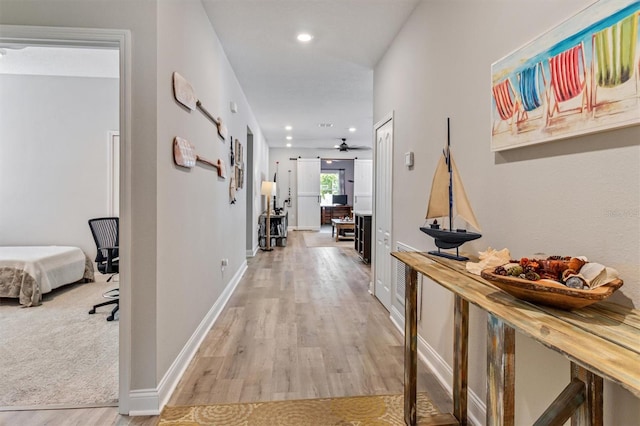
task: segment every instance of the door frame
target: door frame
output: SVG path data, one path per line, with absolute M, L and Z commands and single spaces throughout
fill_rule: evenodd
M 245 176 L 242 178 L 246 184 L 245 197 L 246 204 L 245 208 L 246 218 L 245 224 L 246 228 L 245 243 L 246 257 L 254 257 L 258 249 L 256 227 L 254 224 L 258 222 L 255 211 L 254 204 L 255 199 L 254 192 L 254 135 L 251 129 L 247 125 L 246 130 L 246 150 L 247 160 L 244 169 Z M 244 159 L 240 159 L 242 162 Z
M 121 265 L 119 275 L 120 302 L 119 317 L 119 395 L 118 410 L 120 414 L 129 414 L 130 399 L 131 319 L 131 277 L 133 266 L 131 259 L 131 160 L 130 156 L 131 148 L 131 34 L 129 30 L 88 28 L 54 27 L 15 25 L 0 25 L 0 42 L 48 46 L 85 47 L 106 47 L 119 49 L 119 121 L 120 143 L 120 182 L 119 199 L 120 213 L 119 232 Z
M 110 216 L 119 216 L 119 195 L 120 145 L 120 132 L 113 130 L 108 132 L 108 169 L 107 185 L 108 191 L 108 211 Z
M 372 145 L 373 149 L 373 186 L 372 209 L 372 232 L 374 236 L 377 228 L 377 214 L 376 209 L 379 189 L 377 185 L 378 163 L 379 158 L 378 154 L 376 136 L 378 129 L 390 121 L 392 122 L 392 134 L 395 134 L 394 110 L 391 110 L 373 125 L 373 141 Z M 375 265 L 377 261 L 377 246 L 374 237 L 371 245 L 372 267 L 372 280 L 370 283 L 369 292 L 375 296 L 376 269 Z M 389 237 L 391 242 L 393 242 L 393 207 L 389 211 Z M 388 163 L 390 176 L 393 177 L 393 158 L 385 159 Z M 389 195 L 390 199 L 393 200 L 393 182 Z M 393 288 L 390 283 L 390 292 L 393 292 Z M 393 300 L 394 295 L 391 293 L 391 300 Z M 391 262 L 391 257 L 386 261 Z M 392 151 L 393 154 L 393 146 Z

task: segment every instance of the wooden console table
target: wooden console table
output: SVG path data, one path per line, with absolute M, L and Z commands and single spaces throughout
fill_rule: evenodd
M 572 416 L 572 425 L 603 425 L 603 378 L 619 384 L 640 398 L 640 311 L 607 302 L 602 302 L 574 311 L 567 311 L 535 305 L 518 299 L 492 285 L 481 277 L 468 273 L 465 269 L 465 263 L 417 252 L 395 252 L 391 255 L 407 265 L 405 300 L 405 361 L 404 406 L 405 422 L 409 425 L 416 425 L 417 323 L 417 272 L 421 273 L 454 293 L 454 334 L 453 387 L 454 415 L 462 425 L 467 424 L 468 311 L 470 302 L 488 313 L 487 336 L 487 402 L 486 425 L 514 425 L 515 339 L 516 330 L 532 338 L 547 347 L 562 354 L 571 361 L 571 381 L 534 425 L 562 424 Z

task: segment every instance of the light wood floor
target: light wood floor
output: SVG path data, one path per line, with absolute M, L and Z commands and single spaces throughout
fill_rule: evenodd
M 248 261 L 249 267 L 237 289 L 204 341 L 169 401 L 169 405 L 183 405 L 301 399 L 306 398 L 403 393 L 403 338 L 390 321 L 388 312 L 368 291 L 371 274 L 370 266 L 361 262 L 352 248 L 324 247 L 306 248 L 300 232 L 290 232 L 287 247 L 259 253 Z M 133 418 L 118 416 L 115 408 L 0 413 L 0 424 L 103 425 L 151 425 L 158 421 L 156 417 Z M 418 369 L 418 391 L 427 391 L 438 408 L 444 412 L 451 412 L 451 398 L 421 363 Z

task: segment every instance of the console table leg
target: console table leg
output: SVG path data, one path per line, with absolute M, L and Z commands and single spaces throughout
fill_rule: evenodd
M 603 426 L 603 378 L 572 362 L 571 365 L 571 379 L 577 378 L 585 384 L 586 390 L 586 397 L 584 403 L 577 409 L 572 417 L 571 422 L 572 426 Z
M 454 361 L 453 384 L 453 413 L 461 426 L 467 425 L 468 420 L 467 415 L 468 360 L 468 340 L 469 318 L 469 302 L 456 294 L 455 297 L 454 320 Z
M 405 334 L 404 338 L 405 344 L 404 367 L 404 417 L 406 425 L 411 426 L 415 426 L 417 417 L 416 406 L 417 400 L 416 396 L 417 378 L 417 271 L 407 266 L 405 274 L 405 281 L 406 285 L 405 294 Z
M 514 426 L 515 364 L 515 330 L 507 325 L 500 319 L 488 313 L 487 342 L 487 403 L 486 424 L 493 426 Z

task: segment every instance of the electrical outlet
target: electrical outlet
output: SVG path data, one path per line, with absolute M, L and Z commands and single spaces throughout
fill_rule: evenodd
M 224 267 L 228 266 L 228 260 L 229 259 L 225 258 L 223 260 L 222 258 L 221 266 Z

